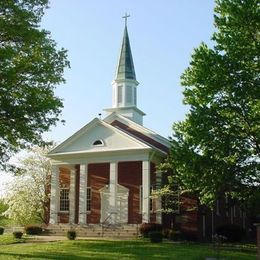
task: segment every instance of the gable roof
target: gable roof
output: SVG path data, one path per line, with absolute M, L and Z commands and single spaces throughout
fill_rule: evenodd
M 115 112 L 105 118 L 104 120 L 113 126 L 136 138 L 149 145 L 158 149 L 159 149 L 165 153 L 168 153 L 170 146 L 170 141 L 153 131 L 140 125 L 129 119 Z
M 86 153 L 111 152 L 115 151 L 138 150 L 149 150 L 152 148 L 150 146 L 138 139 L 113 126 L 102 120 L 95 118 L 89 123 L 83 127 L 78 131 L 59 145 L 49 152 L 49 157 L 52 157 L 56 155 L 66 154 L 67 155 L 71 154 Z M 102 141 L 100 146 L 100 142 L 98 142 L 98 145 L 94 145 L 95 141 Z

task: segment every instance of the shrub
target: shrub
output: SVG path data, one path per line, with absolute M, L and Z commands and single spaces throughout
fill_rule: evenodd
M 67 238 L 70 240 L 75 240 L 76 236 L 76 231 L 74 230 L 71 230 L 67 231 Z
M 139 230 L 142 236 L 147 238 L 149 237 L 149 233 L 155 231 L 163 232 L 162 231 L 162 225 L 157 223 L 144 223 L 140 226 Z
M 173 229 L 169 231 L 169 235 L 168 238 L 173 241 L 180 241 L 184 239 L 183 234 L 178 230 L 173 230 Z
M 25 233 L 29 235 L 38 235 L 42 233 L 42 228 L 40 226 L 36 225 L 28 225 L 23 229 L 25 229 Z
M 241 227 L 236 225 L 230 224 L 224 224 L 226 225 L 219 226 L 216 230 L 216 234 L 219 235 L 226 237 L 228 243 L 229 242 L 239 242 L 244 238 L 245 234 L 245 230 Z
M 3 235 L 4 232 L 4 228 L 2 227 L 0 227 L 0 235 Z
M 19 231 L 14 231 L 13 234 L 14 238 L 19 239 L 21 239 L 23 235 L 23 232 Z
M 167 238 L 168 240 L 169 236 L 169 235 L 171 231 L 171 229 L 166 229 L 168 228 L 162 230 L 163 238 Z
M 153 243 L 158 243 L 162 242 L 163 236 L 162 232 L 158 231 L 152 231 L 150 232 L 149 233 L 150 241 Z

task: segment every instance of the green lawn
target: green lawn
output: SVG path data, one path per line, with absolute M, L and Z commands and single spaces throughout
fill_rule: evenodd
M 66 241 L 37 243 L 25 243 L 1 245 L 1 237 L 0 239 L 0 259 L 74 259 L 88 259 L 86 258 L 96 259 L 174 259 L 182 260 L 189 259 L 204 259 L 208 256 L 214 256 L 211 246 L 195 244 L 178 244 L 165 241 L 165 243 L 153 244 L 145 240 L 127 240 L 123 241 L 103 240 L 86 240 Z M 242 260 L 256 259 L 255 249 L 250 252 L 242 252 L 237 249 L 235 250 L 222 250 L 220 255 L 226 259 Z

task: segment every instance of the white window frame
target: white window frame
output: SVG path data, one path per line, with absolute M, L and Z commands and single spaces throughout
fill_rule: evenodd
M 91 187 L 86 187 L 86 210 L 87 212 L 91 212 L 91 205 L 92 195 L 92 191 Z
M 69 212 L 70 206 L 70 189 L 66 187 L 62 187 L 63 188 L 60 188 L 59 205 L 59 211 L 62 212 Z M 66 192 L 63 196 L 62 198 L 62 192 L 64 192 L 65 190 Z

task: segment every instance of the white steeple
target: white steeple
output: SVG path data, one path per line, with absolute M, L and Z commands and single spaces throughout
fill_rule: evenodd
M 113 94 L 112 95 L 112 108 L 108 109 L 104 109 L 109 113 L 116 112 L 128 118 L 141 125 L 142 125 L 143 121 L 143 116 L 146 114 L 137 108 L 137 87 L 139 83 L 136 79 L 134 66 L 128 34 L 127 27 L 127 19 L 129 15 L 122 17 L 126 19 L 125 25 L 123 39 L 121 47 L 120 55 L 116 72 L 115 80 L 112 83 Z

